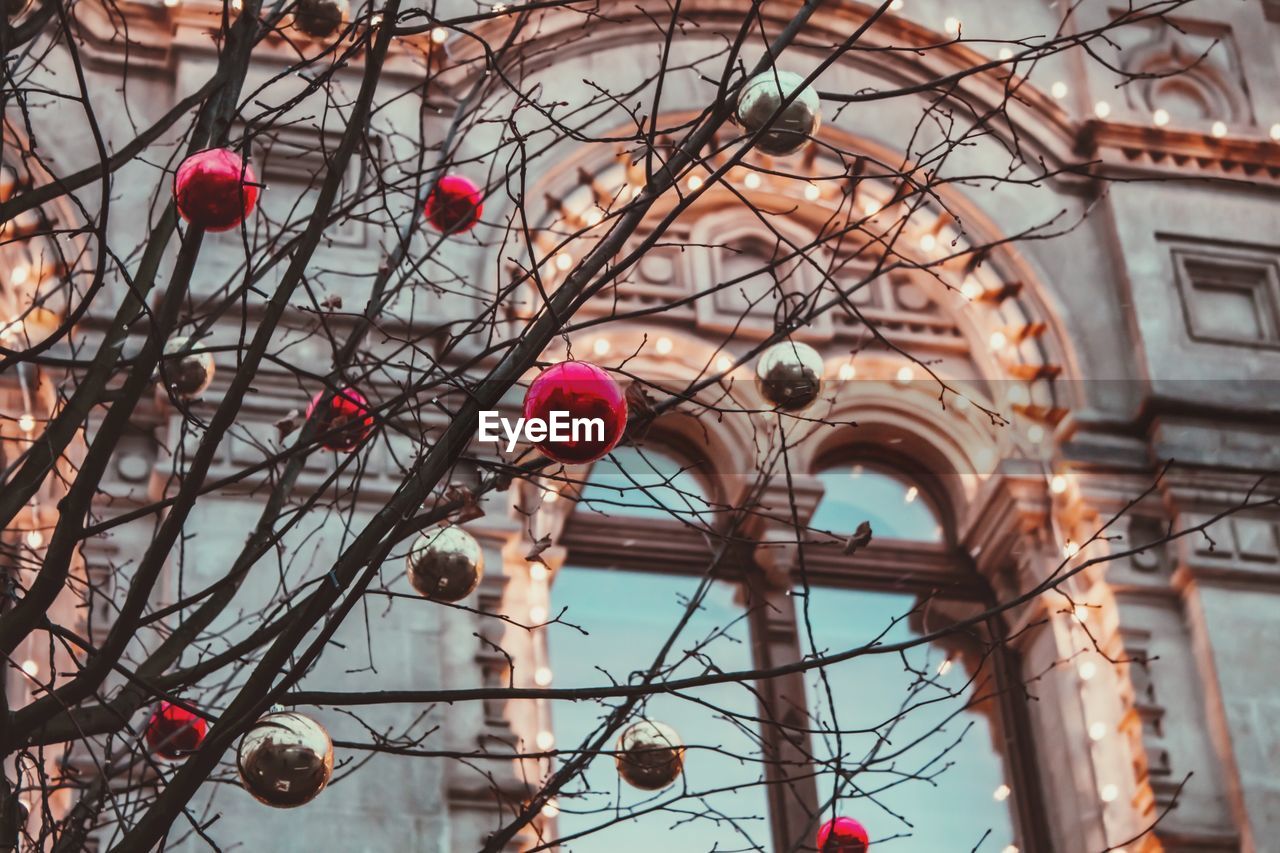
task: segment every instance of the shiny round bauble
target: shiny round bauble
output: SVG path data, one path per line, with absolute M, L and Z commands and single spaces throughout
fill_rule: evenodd
M 180 760 L 199 749 L 207 733 L 208 722 L 201 716 L 173 703 L 162 701 L 157 705 L 148 721 L 144 734 L 148 749 L 157 757 L 172 761 Z
M 478 186 L 465 176 L 457 175 L 447 175 L 440 178 L 426 199 L 424 211 L 429 222 L 440 231 L 446 234 L 460 233 L 471 229 L 478 223 L 482 210 L 482 194 Z
M 456 602 L 465 598 L 477 587 L 483 575 L 484 561 L 482 548 L 474 537 L 457 525 L 425 532 L 417 539 L 406 560 L 408 578 L 414 589 L 424 597 L 435 601 Z
M 240 225 L 252 211 L 258 199 L 259 189 L 254 171 L 236 152 L 225 148 L 215 148 L 198 152 L 185 159 L 176 172 L 173 188 L 178 211 L 183 218 L 193 225 L 214 232 L 230 230 Z
M 547 368 L 532 382 L 525 396 L 523 412 L 526 423 L 535 417 L 548 425 L 548 439 L 535 444 L 538 450 L 553 460 L 566 464 L 580 464 L 598 459 L 614 448 L 624 435 L 627 423 L 627 403 L 623 391 L 606 371 L 590 363 L 579 361 L 564 361 Z M 560 417 L 562 424 L 567 417 L 567 439 L 562 437 L 565 432 L 551 432 L 553 413 L 566 413 Z
M 762 152 L 775 156 L 784 156 L 794 153 L 819 129 L 821 122 L 820 100 L 813 86 L 804 84 L 804 77 L 795 73 L 771 69 L 760 74 L 748 81 L 741 90 L 736 107 L 735 118 L 749 136 L 767 125 L 768 129 L 755 140 L 755 147 Z M 782 108 L 784 100 L 798 90 L 798 95 Z
M 267 805 L 279 808 L 290 808 L 303 805 L 315 798 L 327 785 L 333 769 L 333 743 L 326 729 L 310 717 L 294 712 L 272 712 L 260 718 L 241 740 L 237 756 L 238 771 L 242 785 L 254 798 Z
M 348 452 L 359 446 L 372 431 L 374 424 L 374 419 L 369 409 L 367 399 L 358 391 L 352 388 L 344 388 L 334 393 L 322 391 L 313 398 L 306 411 L 306 419 L 317 418 L 316 431 L 319 443 L 327 449 L 338 452 Z
M 212 382 L 215 371 L 215 366 L 212 356 L 207 352 L 179 354 L 189 346 L 190 342 L 186 336 L 175 336 L 167 341 L 163 349 L 164 357 L 161 364 L 161 375 L 167 387 L 177 396 L 183 399 L 192 399 L 202 394 Z
M 624 730 L 617 743 L 616 762 L 619 775 L 626 782 L 639 790 L 654 791 L 668 787 L 679 778 L 684 765 L 685 747 L 676 731 L 664 723 L 642 720 Z
M 870 847 L 868 831 L 857 820 L 847 817 L 837 817 L 822 825 L 818 830 L 816 842 L 819 853 L 866 853 Z
M 824 367 L 824 363 L 820 354 L 810 346 L 799 342 L 783 341 L 771 347 L 760 356 L 756 366 L 757 387 L 764 398 L 778 409 L 792 412 L 801 410 L 812 404 L 821 393 Z
M 335 35 L 348 20 L 350 7 L 349 0 L 295 0 L 291 20 L 291 27 L 306 36 L 316 39 L 325 39 Z

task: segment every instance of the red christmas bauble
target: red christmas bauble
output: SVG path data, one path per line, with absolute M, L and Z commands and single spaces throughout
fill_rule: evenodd
M 627 423 L 627 404 L 623 391 L 606 371 L 590 363 L 578 361 L 564 361 L 547 368 L 531 384 L 525 396 L 523 412 L 527 430 L 529 421 L 537 417 L 547 426 L 547 440 L 534 443 L 536 448 L 553 460 L 567 464 L 586 463 L 602 457 L 616 446 L 623 436 Z M 563 429 L 552 431 L 557 423 L 564 424 Z
M 252 211 L 258 199 L 259 189 L 254 171 L 237 153 L 229 149 L 217 148 L 198 152 L 185 159 L 176 172 L 173 189 L 178 210 L 182 218 L 194 225 L 214 232 L 230 230 L 241 224 Z
M 180 760 L 198 749 L 206 736 L 208 723 L 204 718 L 184 708 L 163 700 L 152 713 L 145 731 L 145 740 L 151 752 L 159 757 L 170 760 Z
M 817 834 L 817 848 L 822 853 L 866 853 L 869 849 L 869 834 L 860 822 L 850 817 L 837 817 L 821 826 Z
M 480 189 L 469 179 L 460 175 L 447 175 L 440 178 L 435 187 L 428 195 L 424 208 L 426 216 L 433 226 L 445 234 L 459 233 L 472 229 L 479 220 L 482 210 L 482 195 Z
M 374 419 L 368 407 L 368 401 L 360 392 L 352 388 L 345 388 L 331 395 L 325 405 L 326 390 L 314 396 L 305 414 L 309 420 L 318 406 L 327 405 L 318 417 L 317 432 L 321 446 L 334 451 L 352 451 L 373 431 Z

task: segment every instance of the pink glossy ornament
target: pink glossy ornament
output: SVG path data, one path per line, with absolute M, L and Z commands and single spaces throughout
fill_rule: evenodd
M 435 187 L 428 195 L 424 207 L 425 215 L 432 225 L 445 234 L 465 232 L 476 226 L 482 211 L 482 193 L 475 183 L 462 175 L 447 175 L 440 178 Z
M 353 450 L 360 445 L 373 429 L 374 419 L 368 407 L 368 401 L 360 392 L 352 388 L 344 388 L 334 394 L 325 402 L 327 391 L 319 392 L 308 406 L 306 416 L 309 420 L 320 405 L 325 407 L 317 417 L 317 433 L 321 446 L 333 451 L 346 452 Z
M 525 396 L 523 412 L 526 423 L 536 417 L 551 426 L 553 412 L 565 412 L 570 423 L 567 440 L 554 439 L 549 431 L 547 440 L 536 443 L 537 449 L 553 460 L 566 464 L 580 464 L 599 459 L 615 447 L 623 436 L 627 423 L 627 404 L 623 391 L 606 371 L 590 363 L 578 361 L 564 361 L 547 368 L 531 384 Z M 577 440 L 572 437 L 576 428 Z
M 173 187 L 174 196 L 180 216 L 193 225 L 214 232 L 230 230 L 241 224 L 255 207 L 259 194 L 256 175 L 250 166 L 234 151 L 223 147 L 197 152 L 182 162 L 175 175 Z
M 206 736 L 208 724 L 204 718 L 182 707 L 163 700 L 157 705 L 147 724 L 144 735 L 148 747 L 152 753 L 161 758 L 174 761 L 181 760 L 198 749 Z
M 860 822 L 852 818 L 841 816 L 829 821 L 821 826 L 817 834 L 817 846 L 820 853 L 866 853 L 869 849 L 869 834 Z

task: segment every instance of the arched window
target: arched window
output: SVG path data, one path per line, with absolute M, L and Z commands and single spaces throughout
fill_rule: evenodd
M 722 684 L 650 696 L 634 714 L 673 725 L 689 747 L 684 775 L 669 792 L 641 793 L 620 782 L 611 755 L 597 756 L 559 798 L 556 831 L 564 849 L 649 852 L 678 826 L 674 850 L 776 850 L 811 843 L 815 827 L 835 810 L 863 820 L 882 851 L 1026 849 L 1019 778 L 1004 751 L 1022 729 L 1006 722 L 1010 698 L 999 691 L 1002 646 L 984 641 L 982 625 L 892 654 L 870 653 L 786 679 Z M 664 661 L 658 680 L 771 667 L 852 649 L 910 642 L 985 607 L 986 587 L 948 542 L 947 509 L 936 501 L 932 483 L 879 461 L 842 460 L 815 472 L 824 487 L 786 590 L 763 576 L 751 546 L 727 548 L 708 573 L 724 541 L 712 534 L 717 506 L 696 466 L 676 451 L 624 448 L 594 465 L 563 531 L 567 560 L 553 578 L 549 601 L 564 623 L 546 629 L 548 661 L 557 688 L 633 682 L 651 664 L 693 601 L 697 604 Z M 613 702 L 555 703 L 550 715 L 557 750 L 574 750 L 617 704 Z M 872 523 L 873 541 L 852 555 L 839 544 L 864 521 Z M 797 815 L 792 782 L 803 778 L 813 794 Z M 902 818 L 928 812 L 930 821 L 911 826 Z M 778 775 L 785 760 L 789 780 Z

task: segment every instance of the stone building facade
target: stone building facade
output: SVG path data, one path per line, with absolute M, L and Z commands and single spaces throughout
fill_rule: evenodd
M 1280 467 L 1280 195 L 1280 12 L 1267 0 L 1198 0 L 1175 10 L 1176 28 L 1155 22 L 1119 30 L 1112 59 L 1140 79 L 1119 89 L 1115 75 L 1072 52 L 1036 64 L 1007 108 L 1010 121 L 950 155 L 954 174 L 1003 175 L 1016 137 L 1023 180 L 950 184 L 912 217 L 903 239 L 925 254 L 995 242 L 981 265 L 887 274 L 859 293 L 859 306 L 889 338 L 1012 419 L 997 426 L 975 406 L 939 405 L 937 387 L 891 349 L 861 348 L 865 328 L 834 311 L 794 335 L 821 351 L 828 366 L 830 419 L 858 426 L 797 437 L 790 463 L 798 519 L 779 513 L 750 532 L 760 545 L 745 557 L 751 595 L 780 604 L 753 632 L 753 662 L 768 666 L 800 656 L 790 591 L 799 559 L 785 532 L 819 507 L 830 460 L 887 459 L 927 492 L 943 532 L 940 544 L 921 549 L 879 540 L 852 564 L 812 557 L 816 570 L 873 579 L 891 566 L 948 584 L 953 572 L 975 573 L 998 600 L 1016 598 L 1073 560 L 1131 548 L 1248 503 L 1261 472 Z M 1237 512 L 1197 534 L 1092 567 L 1009 612 L 1010 676 L 1035 685 L 1005 735 L 1017 849 L 1036 853 L 1280 851 L 1280 531 L 1275 507 Z M 738 200 L 794 211 L 785 224 L 799 241 L 823 226 L 842 166 L 814 145 L 785 168 L 814 176 L 814 182 L 738 170 L 704 198 L 616 289 L 583 307 L 580 318 L 671 302 L 662 315 L 575 331 L 572 342 L 602 364 L 672 384 L 738 358 L 772 330 L 773 304 L 749 305 L 752 285 L 693 300 L 706 283 L 749 273 L 777 244 Z M 377 755 L 307 812 L 267 812 L 231 786 L 215 786 L 198 807 L 223 849 L 476 851 L 544 768 L 535 761 L 432 761 Z M 642 519 L 606 523 L 525 483 L 486 500 L 485 516 L 467 525 L 486 545 L 488 572 L 471 606 L 517 617 L 556 605 L 556 571 L 564 562 L 697 572 L 709 553 L 701 538 Z M 305 685 L 317 689 L 460 688 L 533 683 L 549 652 L 543 636 L 462 610 L 418 607 L 397 598 L 347 627 Z M 117 149 L 205 82 L 215 61 L 209 6 L 126 3 L 128 50 L 118 20 L 88 3 L 77 12 L 98 37 L 82 43 L 88 86 L 109 148 Z M 819 89 L 850 92 L 935 78 L 999 55 L 1000 41 L 950 44 L 917 54 L 906 48 L 946 43 L 954 18 L 971 39 L 1097 28 L 1118 12 L 1105 2 L 1083 3 L 1063 26 L 1061 3 L 909 0 L 866 34 L 867 48 L 823 72 Z M 455 33 L 407 40 L 390 64 L 386 86 L 427 94 L 391 105 L 372 120 L 373 143 L 351 172 L 357 182 L 378 168 L 371 152 L 436 144 L 486 66 L 476 40 Z M 597 21 L 591 39 L 576 38 L 579 16 L 548 9 L 528 39 L 540 51 L 522 78 L 584 98 L 581 80 L 604 79 L 620 90 L 654 70 L 660 44 L 648 15 L 668 15 L 668 5 L 638 2 Z M 440 286 L 398 303 L 381 347 L 412 337 L 428 350 L 445 322 L 471 318 L 471 288 L 487 293 L 507 273 L 508 251 L 484 235 L 437 247 L 422 276 Z M 478 754 L 532 744 L 556 708 L 518 700 L 375 709 L 361 715 L 371 727 L 437 727 L 429 746 Z M 594 204 L 640 177 L 624 150 L 562 140 L 524 189 L 541 227 L 587 222 Z M 768 419 L 675 417 L 662 419 L 649 441 L 695 462 L 708 499 L 732 505 L 750 486 Z M 401 433 L 370 447 L 358 504 L 290 535 L 287 555 L 253 577 L 244 594 L 265 596 L 339 552 L 345 518 L 359 521 L 393 490 L 415 442 Z M 183 444 L 199 437 L 188 418 L 157 395 L 102 482 L 104 512 L 147 503 L 171 487 Z M 213 581 L 233 558 L 260 510 L 261 478 L 248 478 L 199 503 L 165 589 L 168 597 Z M 281 222 L 315 190 L 316 138 L 334 140 L 344 126 L 314 92 L 292 108 L 303 120 L 255 140 L 266 214 Z M 828 111 L 819 138 L 885 163 L 903 159 L 928 94 Z M 316 262 L 315 286 L 356 306 L 387 248 L 387 232 L 356 215 L 331 226 Z M 263 460 L 276 424 L 308 399 L 293 374 L 269 367 L 212 473 L 216 480 Z M 102 592 L 83 618 L 90 638 L 110 624 L 113 596 L 152 529 L 144 519 L 84 544 L 83 572 Z M 168 190 L 159 157 L 128 164 L 113 183 L 110 240 L 131 250 Z M 19 414 L 48 412 L 61 378 L 25 367 L 0 376 L 6 448 L 26 440 Z M 739 2 L 693 0 L 681 12 L 700 26 L 673 46 L 690 63 L 712 50 L 739 19 Z M 795 850 L 816 797 L 801 782 L 771 795 L 768 850 Z M 237 232 L 208 239 L 192 304 L 243 277 L 245 248 Z M 278 104 L 306 81 L 275 78 L 294 50 L 278 38 L 259 45 L 246 89 Z M 71 105 L 57 105 L 77 131 L 38 139 L 44 157 L 65 174 L 97 156 Z M 810 46 L 843 39 L 872 7 L 846 2 L 824 4 L 812 19 Z M 37 241 L 6 244 L 0 304 L 19 305 L 23 284 L 13 270 L 45 257 Z M 693 114 L 712 89 L 684 71 L 663 98 L 664 115 Z M 1005 99 L 1007 82 L 995 70 L 964 81 L 973 110 Z M 503 128 L 478 123 L 461 143 L 459 159 L 480 162 Z M 331 458 L 315 455 L 301 474 L 299 490 L 336 489 Z M 321 340 L 300 338 L 280 350 L 323 373 L 330 355 Z M 864 180 L 859 203 L 867 213 L 893 203 L 893 183 Z M 762 701 L 794 702 L 804 685 L 778 678 Z M 800 45 L 786 59 L 802 73 L 823 59 L 821 50 Z M 341 742 L 363 731 L 340 714 L 321 715 Z M 507 300 L 503 328 L 517 330 L 532 302 Z M 487 200 L 486 221 L 504 222 L 512 203 L 501 193 Z M 544 570 L 524 557 L 542 534 L 553 537 Z M 495 44 L 510 25 L 497 17 L 472 29 Z M 1043 222 L 1055 222 L 1053 239 L 1007 240 Z M 53 483 L 32 512 L 46 525 L 58 497 Z M 109 306 L 95 303 L 79 332 L 89 341 Z M 736 396 L 751 406 L 750 360 L 743 358 Z M 772 483 L 763 504 L 786 506 L 787 483 Z M 211 328 L 213 343 L 235 341 L 239 323 Z M 43 214 L 73 224 L 79 211 L 53 203 Z M 70 74 L 68 59 L 54 52 L 43 75 Z M 802 296 L 821 284 L 799 270 L 790 282 Z M 339 70 L 335 84 L 354 91 L 360 68 Z M 444 421 L 428 411 L 417 425 L 428 438 Z M 786 3 L 764 7 L 775 26 L 792 14 Z M 442 19 L 475 11 L 450 1 L 435 11 Z M 10 697 L 28 689 L 20 674 L 10 674 Z M 180 849 L 210 849 L 189 832 Z M 452 355 L 459 360 L 480 351 L 472 341 Z M 409 210 L 414 195 L 392 193 Z

